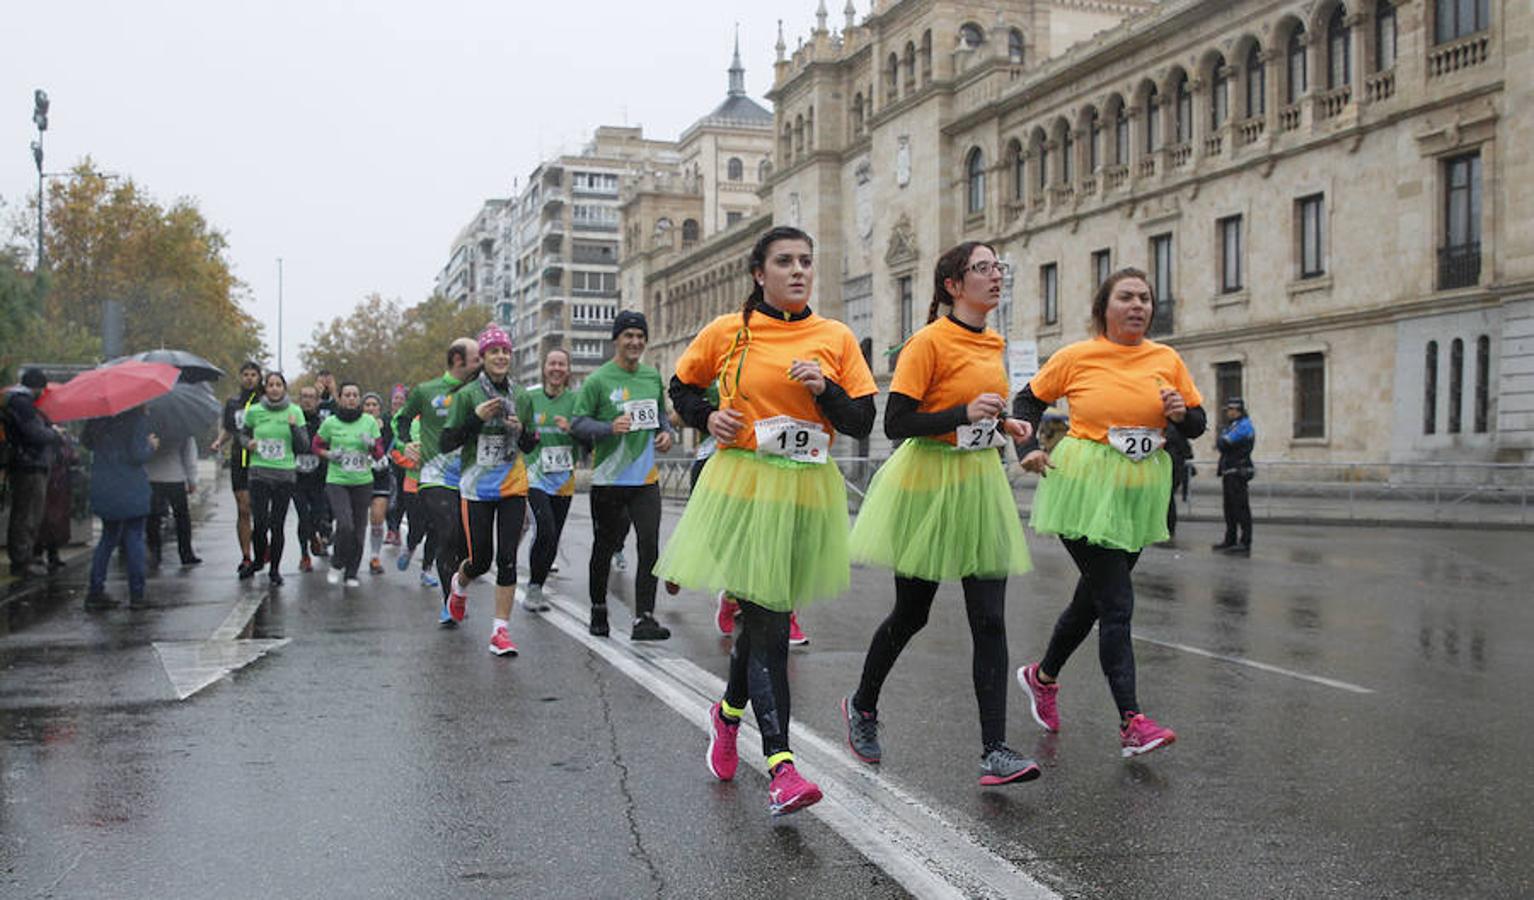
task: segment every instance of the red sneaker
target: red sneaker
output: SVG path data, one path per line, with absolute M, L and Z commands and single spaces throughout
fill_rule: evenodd
M 489 643 L 489 652 L 498 656 L 515 656 L 519 653 L 516 645 L 510 640 L 507 628 L 500 627 L 495 629 Z
M 809 644 L 809 640 L 802 630 L 798 622 L 796 613 L 791 613 L 789 623 L 789 644 L 792 646 L 801 646 Z
M 301 558 L 299 566 L 300 571 L 304 573 L 312 572 L 313 568 L 312 558 L 306 553 Z
M 1174 731 L 1162 726 L 1143 714 L 1135 714 L 1121 730 L 1121 755 L 1126 758 L 1151 752 L 1175 742 L 1176 735 Z
M 740 724 L 739 719 L 732 724 L 723 717 L 721 702 L 716 702 L 709 709 L 710 737 L 707 759 L 708 766 L 712 774 L 721 781 L 730 781 L 735 776 L 738 764 L 737 739 Z
M 769 788 L 770 811 L 773 816 L 780 816 L 793 813 L 819 802 L 824 797 L 817 785 L 802 778 L 797 772 L 792 762 L 782 762 L 774 769 Z
M 728 636 L 732 634 L 734 629 L 734 617 L 739 605 L 730 598 L 726 592 L 722 591 L 717 596 L 718 607 L 716 614 L 716 622 L 718 629 L 722 635 Z
M 456 622 L 462 622 L 466 616 L 467 595 L 460 592 L 456 575 L 450 583 L 451 587 L 448 599 L 448 609 L 451 619 Z

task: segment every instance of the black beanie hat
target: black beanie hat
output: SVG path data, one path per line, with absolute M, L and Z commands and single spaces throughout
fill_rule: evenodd
M 43 388 L 47 385 L 48 381 L 46 374 L 40 369 L 36 368 L 29 368 L 22 373 L 20 382 L 23 386 L 33 390 L 38 390 Z
M 648 341 L 649 336 L 647 320 L 642 313 L 631 310 L 623 310 L 618 313 L 613 324 L 612 337 L 616 338 L 624 331 L 631 328 L 639 329 Z

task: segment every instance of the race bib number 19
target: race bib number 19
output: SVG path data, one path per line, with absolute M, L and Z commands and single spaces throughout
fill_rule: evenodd
M 828 460 L 830 436 L 818 423 L 800 420 L 787 416 L 777 416 L 755 422 L 755 431 L 758 453 L 782 456 L 801 463 L 825 464 Z
M 623 405 L 624 412 L 631 418 L 631 430 L 637 431 L 652 430 L 659 430 L 659 410 L 657 401 L 652 399 L 626 401 Z
M 961 425 L 956 430 L 956 449 L 963 451 L 977 451 L 1003 446 L 1003 437 L 998 425 L 998 420 L 994 418 L 986 418 L 977 422 Z
M 1165 436 L 1161 429 L 1145 427 L 1111 427 L 1108 432 L 1108 442 L 1113 448 L 1132 460 L 1138 462 L 1144 460 L 1165 444 Z

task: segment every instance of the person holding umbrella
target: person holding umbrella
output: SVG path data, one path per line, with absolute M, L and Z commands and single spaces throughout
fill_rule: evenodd
M 92 420 L 85 429 L 82 443 L 93 452 L 90 491 L 90 508 L 102 521 L 101 535 L 93 555 L 85 604 L 87 610 L 103 610 L 118 606 L 120 602 L 105 594 L 105 575 L 113 552 L 121 544 L 127 565 L 130 607 L 141 607 L 144 602 L 146 575 L 144 534 L 145 522 L 150 509 L 151 490 L 145 465 L 159 444 L 158 438 L 150 432 L 147 414 L 141 406 L 111 416 Z

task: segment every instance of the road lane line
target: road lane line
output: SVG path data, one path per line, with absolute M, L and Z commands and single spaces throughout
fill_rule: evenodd
M 226 616 L 222 623 L 207 640 L 151 642 L 160 662 L 177 700 L 183 701 L 234 672 L 247 666 L 274 650 L 287 645 L 291 639 L 239 639 L 269 594 L 264 593 L 243 595 Z
M 1006 859 L 986 848 L 970 831 L 945 819 L 940 813 L 874 769 L 853 762 L 838 741 L 821 736 L 796 720 L 793 725 L 797 755 L 825 792 L 825 799 L 808 810 L 913 895 L 921 897 L 961 898 L 1023 898 L 1027 900 L 1059 900 L 1059 895 Z M 659 645 L 635 646 L 627 642 L 627 633 L 614 628 L 610 639 L 589 636 L 586 619 L 589 608 L 545 588 L 544 597 L 555 609 L 543 618 L 644 688 L 707 734 L 707 708 L 723 693 L 722 679 Z M 767 776 L 765 760 L 743 753 L 741 763 Z M 751 721 L 742 722 L 741 739 L 759 741 L 759 735 Z M 702 779 L 705 749 L 699 741 L 697 765 Z
M 1358 694 L 1372 694 L 1376 692 L 1372 689 L 1340 680 L 1308 674 L 1261 662 L 1215 652 L 1184 644 L 1160 640 L 1135 634 L 1135 640 L 1204 657 L 1310 682 Z
M 261 605 L 269 597 L 267 592 L 243 595 L 226 616 L 223 622 L 208 640 L 217 641 L 235 641 L 245 629 Z

